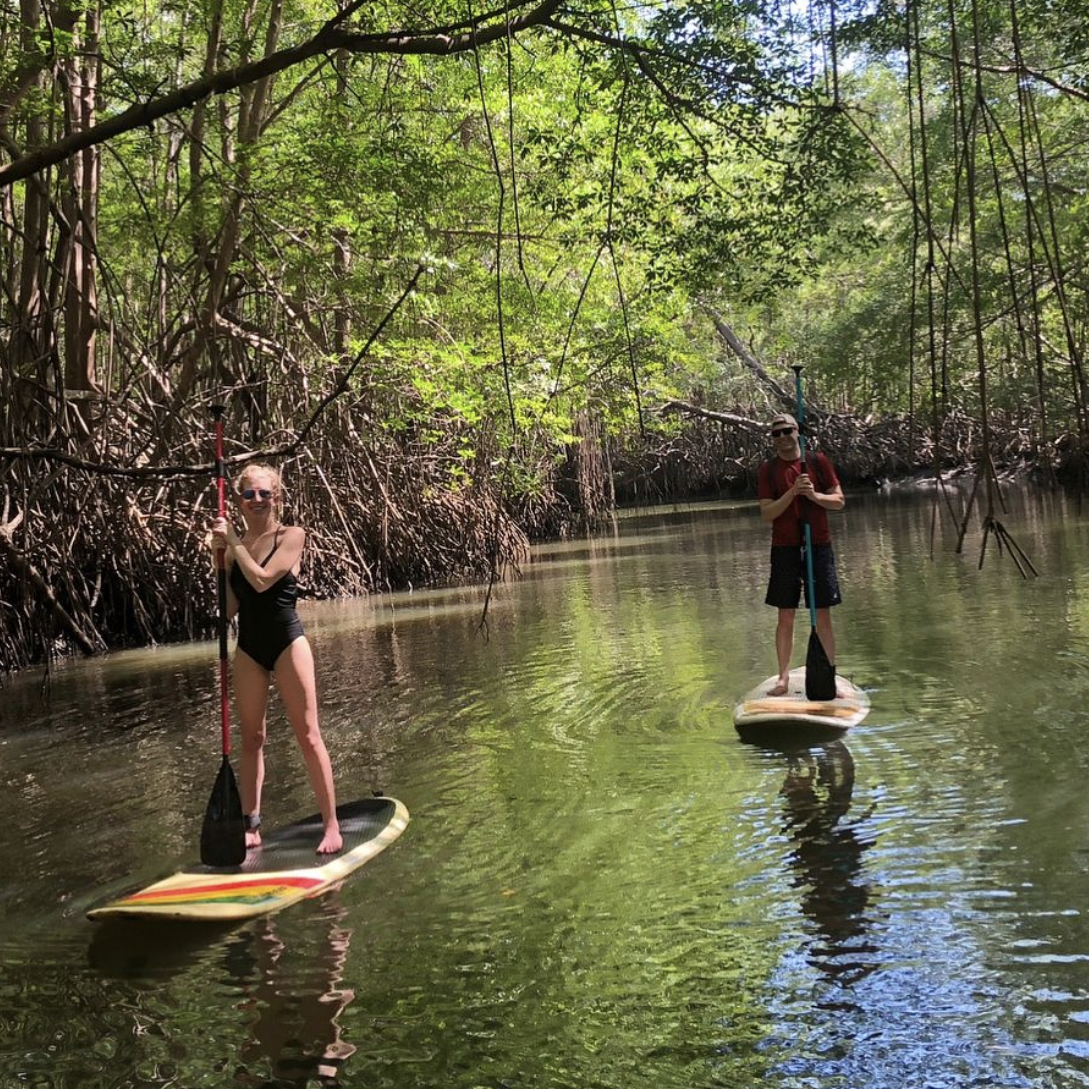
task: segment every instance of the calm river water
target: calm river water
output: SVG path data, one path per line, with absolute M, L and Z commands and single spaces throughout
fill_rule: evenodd
M 170 647 L 57 666 L 44 693 L 40 674 L 18 676 L 0 691 L 0 1088 L 342 1086 L 363 1089 L 748 1089 L 913 1089 L 1089 1086 L 1089 515 L 1061 497 L 1014 494 L 1003 520 L 1041 572 L 1028 583 L 992 547 L 980 572 L 978 532 L 958 557 L 948 520 L 939 520 L 932 557 L 929 498 L 853 498 L 836 525 L 846 602 L 836 613 L 841 670 L 871 692 L 871 718 L 841 739 L 794 752 L 742 743 L 730 719 L 737 696 L 773 671 L 773 612 L 762 605 L 768 539 L 751 503 L 659 510 L 621 519 L 612 534 L 538 550 L 520 578 L 496 589 L 485 634 L 478 627 L 484 595 L 480 587 L 303 607 L 317 653 L 324 725 L 344 800 L 380 789 L 405 801 L 413 820 L 400 840 L 333 894 L 236 928 L 88 923 L 83 913 L 96 899 L 193 856 L 218 756 L 216 646 Z M 280 710 L 273 717 L 265 820 L 295 819 L 314 807 Z

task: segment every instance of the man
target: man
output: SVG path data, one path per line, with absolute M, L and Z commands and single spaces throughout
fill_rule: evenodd
M 793 416 L 782 412 L 771 420 L 770 429 L 775 457 L 761 465 L 758 474 L 758 494 L 762 518 L 772 524 L 771 571 L 765 603 L 778 609 L 776 640 L 778 680 L 769 695 L 785 695 L 788 691 L 795 618 L 805 577 L 804 526 L 808 521 L 811 531 L 817 632 L 830 663 L 835 663 L 835 647 L 830 608 L 842 602 L 826 512 L 842 510 L 846 503 L 832 463 L 821 453 L 807 452 L 806 465 L 802 465 L 797 423 Z

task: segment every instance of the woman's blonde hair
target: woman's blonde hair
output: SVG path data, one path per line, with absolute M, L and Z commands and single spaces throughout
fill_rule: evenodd
M 282 479 L 278 470 L 267 463 L 252 463 L 243 467 L 234 480 L 234 488 L 237 494 L 242 491 L 244 481 L 252 474 L 264 474 L 271 478 L 278 501 L 282 496 Z

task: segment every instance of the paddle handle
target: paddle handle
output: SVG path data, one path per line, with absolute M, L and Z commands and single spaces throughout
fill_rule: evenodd
M 216 550 L 217 572 L 218 624 L 221 721 L 222 752 L 225 757 L 230 754 L 229 679 L 227 615 L 227 575 L 225 550 Z M 223 420 L 224 406 L 216 405 L 211 408 L 215 424 L 215 466 L 217 497 L 217 513 L 220 518 L 226 517 L 226 478 L 223 448 Z
M 803 525 L 804 548 L 807 585 L 807 596 L 811 622 L 811 627 L 815 629 L 817 624 L 816 613 L 811 528 L 807 518 Z M 808 464 L 806 458 L 806 451 L 804 425 L 804 402 L 802 382 L 802 365 L 795 364 L 791 366 L 795 374 L 795 383 L 798 427 L 802 472 L 808 473 Z

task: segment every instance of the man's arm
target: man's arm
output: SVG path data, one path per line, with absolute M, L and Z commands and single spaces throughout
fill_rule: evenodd
M 794 487 L 800 496 L 829 511 L 841 511 L 845 505 L 845 499 L 841 487 L 837 482 L 830 492 L 818 493 L 807 474 L 802 474 L 795 483 Z
M 760 512 L 763 519 L 768 522 L 772 522 L 787 510 L 799 492 L 798 483 L 804 477 L 799 477 L 778 499 L 760 499 Z

